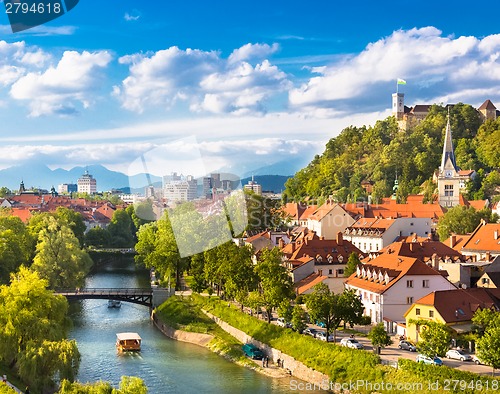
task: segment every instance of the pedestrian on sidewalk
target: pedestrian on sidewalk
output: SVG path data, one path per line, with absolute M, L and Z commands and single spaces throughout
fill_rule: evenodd
M 265 368 L 265 361 L 266 359 L 263 355 L 262 362 L 262 367 Z
M 277 360 L 277 366 L 280 367 L 281 365 L 281 360 L 279 357 Z
M 266 355 L 266 367 L 269 367 L 269 359 Z

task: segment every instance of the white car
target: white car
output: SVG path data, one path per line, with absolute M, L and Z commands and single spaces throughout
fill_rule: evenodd
M 321 339 L 319 340 L 325 341 L 327 340 L 326 333 L 326 331 L 318 331 L 316 334 L 316 338 Z M 333 342 L 334 340 L 333 334 L 332 336 L 331 333 L 328 337 L 328 342 Z
M 284 318 L 278 318 L 277 321 L 277 325 L 282 327 L 291 328 L 292 326 L 290 322 L 286 322 Z
M 355 339 L 351 338 L 343 338 L 340 343 L 341 345 L 342 346 L 355 349 L 362 349 L 365 347 Z
M 464 353 L 463 351 L 459 350 L 451 349 L 453 350 L 449 350 L 446 354 L 446 357 L 449 359 L 456 359 L 462 361 L 471 361 L 472 359 L 472 357 L 468 354 Z
M 479 358 L 478 357 L 478 356 L 474 354 L 473 356 L 472 354 L 472 361 L 477 365 L 484 365 L 483 361 Z

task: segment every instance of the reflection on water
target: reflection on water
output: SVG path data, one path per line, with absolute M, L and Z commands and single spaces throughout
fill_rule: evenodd
M 69 336 L 77 340 L 82 359 L 78 379 L 82 382 L 105 380 L 117 386 L 122 375 L 138 376 L 144 380 L 152 394 L 175 393 L 284 393 L 291 392 L 289 379 L 272 379 L 245 368 L 236 365 L 201 347 L 171 340 L 159 332 L 150 321 L 148 307 L 123 302 L 121 308 L 107 308 L 107 300 L 86 300 L 73 303 L 70 309 L 74 325 Z M 97 270 L 87 278 L 86 287 L 147 287 L 149 283 L 148 271 L 134 269 L 133 261 L 108 263 Z M 141 353 L 118 353 L 115 346 L 116 332 L 138 332 L 143 339 Z

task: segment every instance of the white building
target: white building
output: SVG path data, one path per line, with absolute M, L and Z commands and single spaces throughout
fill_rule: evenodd
M 417 259 L 389 254 L 383 254 L 368 263 L 358 265 L 356 273 L 352 274 L 345 282 L 346 288 L 355 290 L 361 299 L 365 310 L 365 314 L 370 316 L 373 324 L 384 322 L 387 332 L 395 333 L 397 324 L 405 322 L 404 314 L 415 301 L 434 291 L 455 289 L 456 287 L 445 278 L 439 271 Z
M 252 180 L 247 183 L 244 187 L 245 190 L 249 190 L 253 192 L 258 195 L 262 195 L 262 186 L 258 184 L 254 181 L 254 177 L 252 175 Z
M 76 184 L 69 184 L 65 183 L 63 184 L 59 184 L 58 187 L 58 193 L 61 194 L 70 194 L 78 191 L 78 185 Z
M 321 206 L 308 217 L 307 222 L 307 228 L 316 233 L 318 237 L 322 237 L 327 240 L 332 240 L 337 238 L 338 232 L 344 232 L 346 228 L 352 225 L 355 221 L 347 211 L 338 204 L 328 201 Z
M 189 201 L 193 200 L 197 198 L 197 180 L 190 175 L 186 176 L 181 175 L 177 175 L 177 173 L 174 173 L 169 176 L 163 176 L 163 196 L 166 200 L 171 202 L 184 201 Z
M 378 251 L 395 241 L 397 237 L 416 235 L 422 237 L 428 237 L 431 231 L 431 218 L 396 218 L 392 219 L 374 218 L 360 218 L 358 221 L 344 231 L 344 239 L 348 240 L 359 249 L 365 253 Z
M 96 179 L 90 174 L 89 174 L 87 170 L 86 170 L 84 174 L 78 179 L 77 183 L 77 187 L 78 193 L 82 193 L 93 194 L 97 192 L 96 181 Z

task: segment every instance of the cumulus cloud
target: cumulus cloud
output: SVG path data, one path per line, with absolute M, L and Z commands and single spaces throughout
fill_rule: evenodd
M 43 72 L 31 72 L 18 79 L 12 86 L 10 90 L 11 98 L 28 101 L 31 109 L 30 115 L 35 117 L 43 115 L 55 114 L 62 115 L 71 115 L 78 112 L 77 104 L 86 109 L 91 103 L 102 78 L 100 71 L 108 65 L 112 58 L 108 52 L 100 51 L 91 53 L 86 51 L 81 53 L 74 51 L 66 51 L 56 66 L 51 66 Z
M 443 36 L 442 32 L 433 26 L 402 31 L 396 31 L 389 36 L 368 45 L 361 53 L 347 56 L 328 65 L 311 69 L 314 75 L 305 83 L 289 92 L 289 101 L 292 106 L 298 108 L 325 109 L 338 108 L 350 100 L 363 100 L 367 95 L 373 98 L 375 91 L 377 95 L 387 94 L 387 84 L 395 82 L 397 78 L 405 78 L 415 89 L 415 93 L 432 103 L 445 96 L 460 97 L 460 92 L 476 87 L 478 95 L 485 88 L 490 88 L 493 82 L 498 89 L 500 85 L 500 35 L 494 35 L 483 38 Z M 469 91 L 469 97 L 476 100 L 480 98 Z
M 177 47 L 161 50 L 151 55 L 134 54 L 118 59 L 123 64 L 129 64 L 130 74 L 119 86 L 114 86 L 114 93 L 122 102 L 124 108 L 141 113 L 148 105 L 162 105 L 167 108 L 179 101 L 187 101 L 192 111 L 200 111 L 214 113 L 231 113 L 240 115 L 265 111 L 264 102 L 271 96 L 289 88 L 290 84 L 285 73 L 264 58 L 278 50 L 278 45 L 256 44 L 248 44 L 233 51 L 228 58 L 223 58 L 218 52 L 193 49 L 182 50 Z

